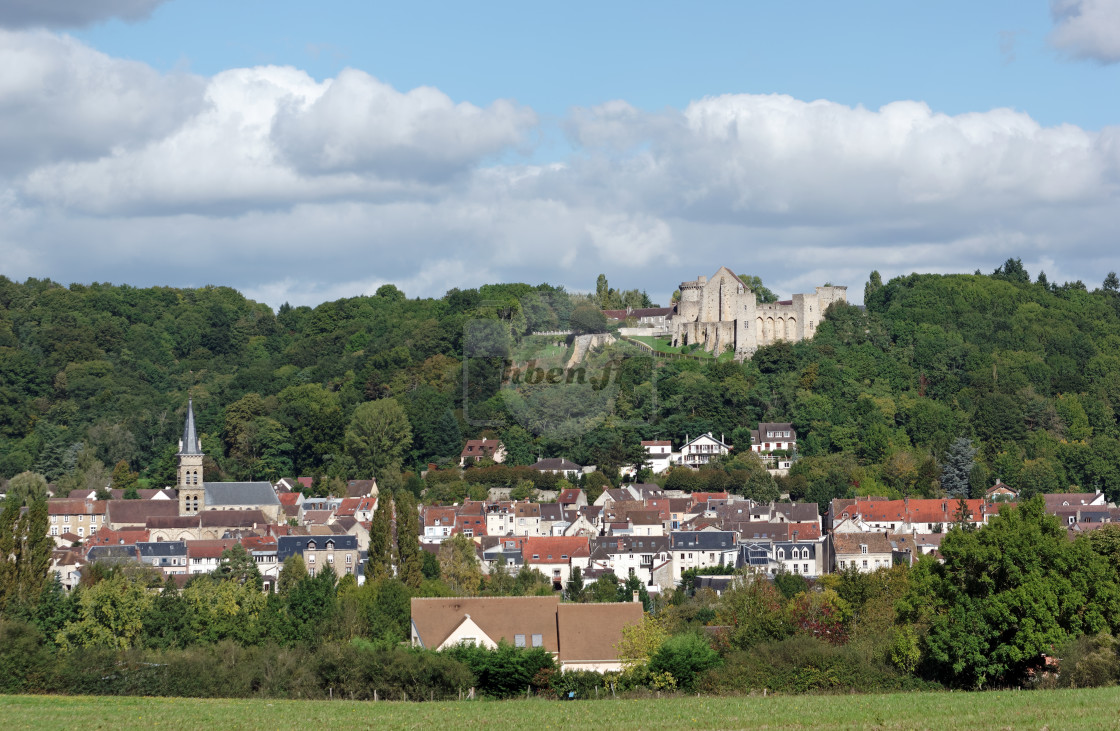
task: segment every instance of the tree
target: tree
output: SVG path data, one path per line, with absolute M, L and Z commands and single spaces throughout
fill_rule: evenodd
M 378 496 L 377 505 L 371 521 L 368 557 L 365 567 L 365 574 L 367 583 L 376 584 L 393 576 L 392 553 L 392 499 L 390 493 L 386 492 Z
M 286 595 L 301 581 L 308 576 L 305 562 L 301 554 L 294 554 L 286 558 L 281 568 L 277 583 L 277 589 L 280 594 Z
M 128 649 L 136 645 L 141 636 L 145 617 L 154 598 L 147 588 L 148 578 L 147 574 L 117 572 L 109 577 L 82 591 L 79 599 L 78 620 L 69 624 L 58 633 L 55 641 L 64 651 L 95 648 Z
M 924 649 L 931 671 L 955 686 L 978 688 L 996 684 L 1011 685 L 1024 681 L 1030 673 L 1042 668 L 1044 657 L 1077 635 L 1117 630 L 1120 594 L 1114 569 L 1106 557 L 1095 551 L 1092 543 L 1083 537 L 1071 542 L 1056 517 L 1047 515 L 1042 497 L 1035 497 L 992 518 L 990 524 L 970 532 L 951 530 L 940 544 L 944 564 L 924 558 L 911 571 L 910 591 L 898 606 L 901 621 L 929 626 Z
M 47 500 L 47 481 L 42 475 L 34 472 L 27 471 L 14 476 L 8 481 L 7 490 L 7 500 L 12 501 L 21 506 L 36 500 Z
M 29 611 L 35 608 L 46 584 L 53 546 L 53 541 L 48 534 L 48 510 L 46 499 L 33 499 L 27 509 L 23 511 L 23 504 L 18 494 L 9 495 L 3 502 L 0 511 L 0 612 L 16 608 Z
M 1110 271 L 1103 282 L 1103 289 L 1110 292 L 1115 292 L 1120 291 L 1120 280 L 1115 271 Z
M 410 491 L 403 489 L 396 492 L 397 538 L 399 568 L 398 575 L 403 584 L 411 589 L 417 589 L 424 580 L 422 551 L 419 544 L 419 518 L 415 499 Z
M 482 576 L 473 540 L 461 533 L 455 535 L 441 543 L 438 556 L 441 577 L 453 591 L 461 595 L 476 595 L 482 580 Z
M 240 585 L 247 585 L 259 591 L 262 587 L 262 577 L 255 561 L 241 543 L 237 543 L 222 552 L 218 566 L 213 573 L 214 577 L 220 580 L 233 581 Z
M 971 440 L 963 436 L 957 438 L 951 445 L 945 456 L 942 468 L 941 487 L 945 494 L 950 497 L 968 497 L 970 493 L 969 480 L 977 450 L 972 444 Z
M 777 295 L 768 288 L 764 286 L 760 277 L 753 275 L 745 275 L 740 275 L 740 279 L 743 281 L 744 285 L 754 293 L 759 303 L 773 303 L 778 301 Z
M 1029 275 L 1019 258 L 1009 258 L 1006 262 L 996 269 L 993 273 L 993 278 L 1002 279 L 1017 283 L 1030 283 Z
M 584 585 L 581 568 L 577 566 L 572 568 L 569 578 L 564 591 L 564 595 L 567 600 L 573 602 L 579 602 L 583 593 Z
M 569 323 L 571 330 L 578 334 L 595 333 L 605 332 L 607 328 L 606 318 L 600 309 L 590 304 L 580 304 L 573 309 L 569 319 Z
M 363 474 L 382 480 L 389 471 L 399 472 L 404 454 L 411 448 L 412 432 L 405 410 L 392 397 L 374 401 L 366 402 L 358 406 L 345 433 L 344 443 L 347 451 Z
M 663 644 L 670 636 L 660 620 L 644 614 L 641 623 L 624 626 L 621 632 L 621 638 L 615 646 L 618 656 L 627 668 L 648 664 Z

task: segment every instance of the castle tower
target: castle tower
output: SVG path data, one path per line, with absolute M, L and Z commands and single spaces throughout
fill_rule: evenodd
M 205 507 L 205 491 L 203 479 L 203 454 L 200 440 L 197 436 L 193 408 L 193 399 L 189 399 L 186 421 L 183 436 L 179 443 L 178 457 L 179 461 L 177 483 L 179 502 L 179 514 L 183 516 L 196 514 Z

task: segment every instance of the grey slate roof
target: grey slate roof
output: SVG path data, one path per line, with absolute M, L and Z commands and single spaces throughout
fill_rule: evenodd
M 106 545 L 104 546 L 93 546 L 88 549 L 87 556 L 87 560 L 91 563 L 98 561 L 104 561 L 112 563 L 120 563 L 138 561 L 137 551 L 135 545 Z
M 226 506 L 257 505 L 280 505 L 271 483 L 266 482 L 204 482 L 205 492 L 205 502 L 207 508 Z
M 316 547 L 314 550 L 325 550 L 328 541 L 333 541 L 335 550 L 341 551 L 352 550 L 357 550 L 358 546 L 356 536 L 345 534 L 333 534 L 329 535 L 285 536 L 277 537 L 277 557 L 280 562 L 297 553 L 301 555 L 308 549 L 308 543 L 313 541 Z
M 148 560 L 160 558 L 179 557 L 187 557 L 187 547 L 185 541 L 159 541 L 157 542 L 139 542 L 136 544 L 141 560 Z
M 195 455 L 202 454 L 199 440 L 197 436 L 193 411 L 193 399 L 189 399 L 187 416 L 183 435 L 181 448 L 179 454 L 184 455 Z
M 670 547 L 675 550 L 687 549 L 698 550 L 728 550 L 736 547 L 736 534 L 729 531 L 678 531 L 670 533 Z

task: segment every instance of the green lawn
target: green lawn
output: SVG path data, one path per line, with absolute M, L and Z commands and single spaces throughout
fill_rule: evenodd
M 982 729 L 1099 728 L 1120 726 L 1120 688 L 1087 690 L 968 693 L 918 693 L 881 695 L 787 696 L 726 698 L 684 697 L 645 700 L 461 702 L 433 703 L 247 700 L 212 700 L 121 697 L 0 696 L 0 713 L 9 728 L 149 729 L 153 728 L 214 729 L 299 728 L 424 728 L 547 729 L 551 728 L 632 729 L 750 728 L 763 729 L 847 728 L 908 729 Z
M 627 336 L 634 340 L 639 341 L 648 345 L 657 352 L 673 354 L 680 354 L 686 349 L 679 347 L 672 347 L 670 339 L 651 337 L 653 336 Z M 715 357 L 701 348 L 685 353 L 702 359 L 710 359 Z M 725 351 L 718 356 L 717 360 L 722 361 L 726 361 L 735 359 L 733 351 Z

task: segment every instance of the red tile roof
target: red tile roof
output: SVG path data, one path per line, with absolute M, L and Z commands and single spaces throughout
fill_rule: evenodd
M 561 564 L 568 563 L 572 557 L 582 557 L 590 555 L 588 538 L 579 536 L 566 536 L 564 537 L 527 537 L 522 548 L 522 553 L 526 563 L 554 563 Z M 531 558 L 538 555 L 540 558 Z
M 116 531 L 108 529 L 102 529 L 90 536 L 86 545 L 133 545 L 138 542 L 147 542 L 150 537 L 150 531 L 143 529 L 127 529 Z

